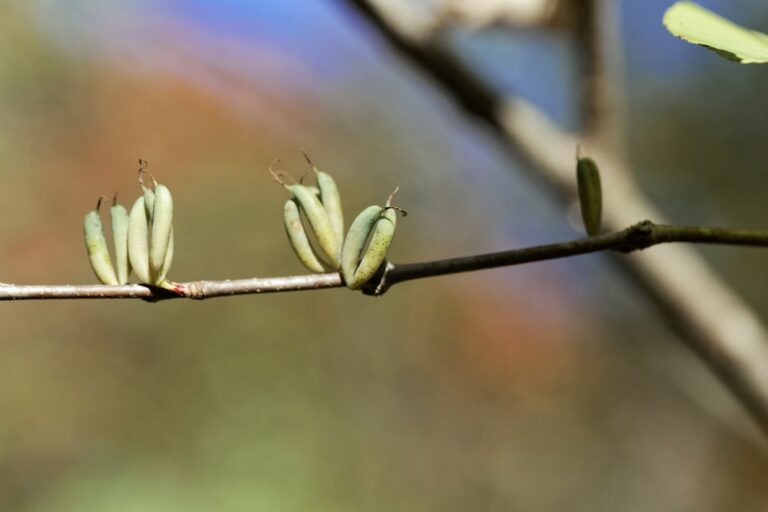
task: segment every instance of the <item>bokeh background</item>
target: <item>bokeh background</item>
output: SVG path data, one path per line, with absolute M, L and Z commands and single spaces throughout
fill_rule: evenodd
M 603 255 L 406 283 L 377 299 L 341 290 L 146 304 L 138 301 L 5 303 L 0 306 L 0 510 L 65 512 L 499 510 L 756 510 L 768 505 L 768 450 L 742 410 Z M 118 192 L 127 204 L 137 195 L 136 161 L 143 157 L 175 196 L 177 255 L 171 277 L 179 281 L 303 273 L 285 239 L 280 219 L 285 193 L 266 173 L 273 158 L 297 176 L 307 171 L 298 149 L 304 146 L 321 167 L 335 174 L 349 218 L 401 186 L 398 203 L 411 214 L 400 223 L 391 259 L 414 261 L 555 241 L 579 235 L 567 212 L 481 129 L 468 120 L 337 0 L 112 1 L 8 0 L 0 18 L 0 281 L 19 283 L 94 283 L 83 246 L 80 222 L 99 196 Z M 768 66 L 738 66 L 669 36 L 659 22 L 669 0 L 621 1 L 630 151 L 645 190 L 674 222 L 765 228 L 765 115 Z M 494 28 L 455 34 L 452 44 L 500 89 L 514 91 L 535 102 L 567 127 L 576 126 L 574 49 L 561 35 Z M 708 248 L 704 255 L 764 319 L 768 317 L 764 250 Z M 768 30 L 768 9 L 762 1 L 700 2 L 752 27 Z

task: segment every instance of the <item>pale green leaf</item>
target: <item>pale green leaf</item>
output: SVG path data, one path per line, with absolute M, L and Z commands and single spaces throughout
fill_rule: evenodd
M 743 63 L 763 63 L 768 62 L 768 34 L 744 28 L 692 2 L 686 1 L 680 1 L 671 6 L 666 12 L 663 19 L 663 23 L 672 34 L 694 44 L 703 46 L 730 60 Z

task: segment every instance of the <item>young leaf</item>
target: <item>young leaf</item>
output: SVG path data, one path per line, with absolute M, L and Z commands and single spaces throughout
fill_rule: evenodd
M 692 2 L 686 1 L 679 1 L 670 7 L 666 12 L 663 18 L 663 23 L 672 34 L 691 43 L 699 45 L 714 51 L 726 59 L 743 63 L 763 63 L 768 62 L 768 34 L 743 28 L 720 16 Z

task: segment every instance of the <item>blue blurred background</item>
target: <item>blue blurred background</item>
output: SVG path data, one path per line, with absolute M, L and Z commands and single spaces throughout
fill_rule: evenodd
M 376 299 L 341 290 L 149 304 L 128 301 L 3 303 L 0 312 L 0 511 L 298 511 L 302 510 L 755 510 L 768 503 L 767 450 L 738 406 L 670 331 L 656 312 L 602 255 L 593 256 L 407 283 Z M 298 148 L 303 146 L 340 184 L 348 220 L 365 206 L 381 202 L 399 184 L 398 203 L 411 214 L 400 223 L 390 257 L 395 261 L 417 261 L 578 237 L 565 210 L 490 138 L 408 65 L 339 0 L 112 1 L 11 0 L 0 18 L 0 207 L 0 281 L 19 283 L 94 283 L 83 246 L 80 222 L 99 196 L 117 192 L 126 204 L 137 195 L 136 161 L 142 157 L 175 194 L 177 255 L 171 277 L 179 281 L 304 273 L 286 243 L 280 216 L 286 193 L 270 179 L 266 167 L 276 157 L 297 177 L 307 170 Z M 764 228 L 764 191 L 768 183 L 763 142 L 768 66 L 738 66 L 669 36 L 660 23 L 669 1 L 621 1 L 629 149 L 644 189 L 674 222 Z M 576 127 L 574 48 L 561 34 L 494 28 L 454 35 L 454 48 L 501 90 L 522 94 L 569 128 Z M 765 319 L 768 315 L 764 250 L 708 248 L 704 255 Z M 761 1 L 701 3 L 749 26 L 768 31 L 768 8 Z

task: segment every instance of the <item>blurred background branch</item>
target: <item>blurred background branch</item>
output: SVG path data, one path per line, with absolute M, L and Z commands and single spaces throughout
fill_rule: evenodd
M 582 79 L 586 83 L 582 97 L 583 131 L 580 135 L 565 132 L 533 105 L 519 98 L 502 96 L 486 83 L 443 43 L 432 23 L 422 23 L 421 28 L 412 21 L 425 18 L 409 2 L 380 0 L 343 0 L 358 12 L 406 59 L 432 79 L 436 86 L 474 119 L 487 126 L 505 148 L 527 160 L 534 173 L 567 204 L 573 202 L 575 193 L 572 171 L 575 147 L 580 143 L 587 146 L 603 170 L 606 201 L 604 216 L 606 226 L 615 230 L 641 217 L 662 223 L 665 219 L 636 186 L 630 165 L 616 141 L 617 124 L 613 115 L 615 104 L 607 63 L 608 17 L 605 12 L 608 1 L 561 2 L 562 7 L 584 7 L 579 25 Z M 763 323 L 695 251 L 686 247 L 676 246 L 661 253 L 647 252 L 618 260 L 622 269 L 657 306 L 661 314 L 689 345 L 709 366 L 752 414 L 764 432 L 768 434 L 768 339 Z
M 616 154 L 624 154 L 625 134 L 622 57 L 623 46 L 619 28 L 620 22 L 619 8 L 617 2 L 610 0 L 577 0 L 573 3 L 571 30 L 577 51 L 581 81 L 580 107 L 583 120 L 582 125 L 582 138 Z

